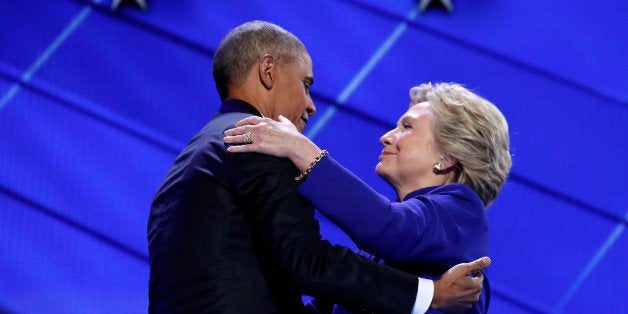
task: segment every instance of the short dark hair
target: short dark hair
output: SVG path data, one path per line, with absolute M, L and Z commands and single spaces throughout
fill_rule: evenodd
M 304 47 L 300 40 L 290 32 L 277 25 L 263 21 L 250 21 L 233 29 L 224 37 L 214 55 L 212 71 L 218 92 L 223 101 L 228 95 L 230 86 L 237 86 L 243 83 L 254 65 L 263 55 L 268 54 L 274 57 L 278 66 L 284 63 L 289 63 L 298 59 L 300 49 Z

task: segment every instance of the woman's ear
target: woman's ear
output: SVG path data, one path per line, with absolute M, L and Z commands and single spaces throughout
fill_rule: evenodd
M 260 81 L 265 88 L 269 90 L 273 88 L 275 79 L 274 74 L 275 76 L 276 61 L 274 57 L 268 54 L 264 54 L 260 59 L 258 64 L 259 76 Z
M 456 170 L 458 167 L 458 163 L 457 159 L 449 155 L 447 155 L 440 158 L 442 159 L 433 166 L 433 172 L 438 175 L 443 175 L 447 174 L 453 170 Z
M 451 155 L 447 155 L 442 158 L 442 161 L 441 161 L 444 167 L 444 169 L 448 169 L 454 166 L 458 163 L 458 160 L 452 156 Z

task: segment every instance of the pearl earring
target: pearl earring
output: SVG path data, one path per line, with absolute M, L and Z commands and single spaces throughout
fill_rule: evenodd
M 437 174 L 442 170 L 442 164 L 439 162 L 438 162 L 434 165 L 433 169 L 434 173 L 438 173 Z

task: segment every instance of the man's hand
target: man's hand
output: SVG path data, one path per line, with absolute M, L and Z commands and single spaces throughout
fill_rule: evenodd
M 491 262 L 490 257 L 483 257 L 469 263 L 463 263 L 456 265 L 443 274 L 440 280 L 434 282 L 434 296 L 430 307 L 444 312 L 451 313 L 462 312 L 471 307 L 473 303 L 478 302 L 481 291 L 484 277 L 481 270 L 487 267 Z

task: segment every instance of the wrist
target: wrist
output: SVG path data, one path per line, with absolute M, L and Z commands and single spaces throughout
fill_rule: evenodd
M 304 143 L 295 146 L 300 148 L 295 150 L 291 156 L 289 157 L 293 164 L 298 168 L 300 172 L 305 172 L 315 158 L 320 155 L 322 151 L 317 145 L 305 138 L 308 140 Z
M 304 171 L 296 177 L 294 179 L 297 181 L 301 181 L 305 179 L 310 173 L 314 167 L 321 159 L 325 157 L 328 153 L 326 150 L 322 150 L 319 155 L 317 155 Z
M 443 308 L 443 302 L 444 302 L 442 294 L 443 294 L 443 288 L 442 284 L 439 280 L 433 282 L 434 284 L 434 291 L 432 300 L 430 306 L 431 309 L 438 309 L 436 310 Z

